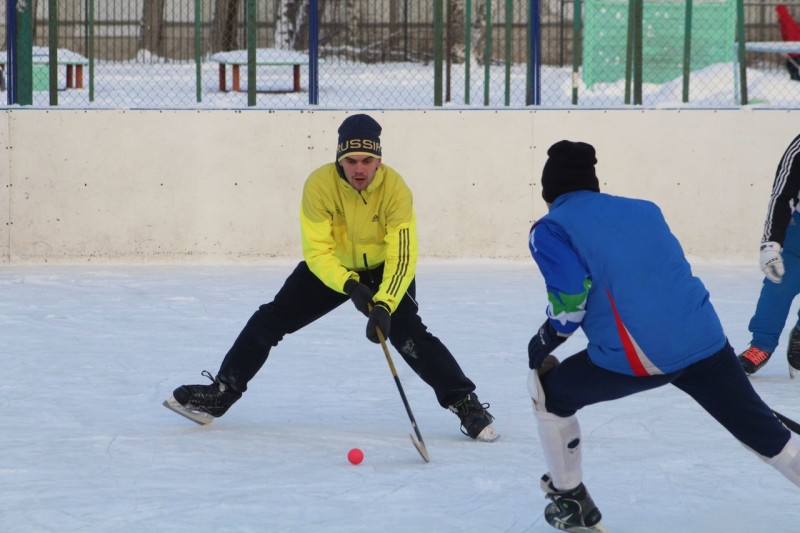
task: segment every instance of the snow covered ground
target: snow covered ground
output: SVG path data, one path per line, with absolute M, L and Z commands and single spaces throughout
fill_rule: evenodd
M 84 70 L 84 89 L 61 90 L 58 94 L 58 106 L 62 108 L 211 108 L 248 108 L 246 92 L 219 92 L 217 63 L 206 61 L 201 68 L 201 102 L 197 101 L 196 65 L 192 62 L 163 62 L 144 55 L 139 62 L 97 62 L 94 71 L 94 99 L 90 100 L 88 68 Z M 319 108 L 400 109 L 432 108 L 434 99 L 434 65 L 414 63 L 369 64 L 331 61 L 320 65 L 319 82 Z M 679 78 L 665 84 L 645 84 L 642 89 L 644 107 L 728 108 L 740 105 L 736 90 L 739 75 L 732 63 L 722 63 L 691 73 L 689 103 L 683 103 L 683 79 Z M 749 68 L 747 74 L 748 97 L 751 107 L 800 107 L 800 82 L 791 81 L 784 69 L 761 69 Z M 476 64 L 470 71 L 470 105 L 466 104 L 465 65 L 453 65 L 451 79 L 451 99 L 443 105 L 449 108 L 484 108 L 484 69 Z M 543 107 L 572 107 L 572 69 L 546 66 L 541 71 L 541 101 Z M 578 108 L 605 108 L 624 107 L 625 83 L 621 82 L 598 84 L 588 88 L 581 83 L 578 89 Z M 255 107 L 273 109 L 309 108 L 308 69 L 303 66 L 301 78 L 303 92 L 275 94 L 257 93 Z M 291 67 L 258 67 L 256 84 L 259 91 L 291 88 Z M 525 65 L 513 65 L 510 74 L 509 107 L 524 108 L 526 76 Z M 488 107 L 505 108 L 505 70 L 503 64 L 491 67 Z M 48 107 L 49 91 L 35 91 L 33 101 L 34 107 Z M 247 75 L 242 68 L 241 89 L 247 91 Z M 65 69 L 61 69 L 59 87 L 66 88 Z M 0 105 L 7 101 L 6 92 L 0 92 Z M 231 87 L 231 74 L 229 68 L 227 86 Z
M 278 261 L 254 264 L 126 266 L 120 265 L 0 265 L 0 352 L 5 374 L 0 384 L 0 532 L 181 532 L 185 531 L 322 532 L 553 532 L 541 515 L 546 502 L 537 484 L 545 469 L 526 386 L 527 341 L 544 316 L 545 299 L 541 278 L 533 262 L 423 261 L 418 268 L 418 293 L 423 320 L 450 348 L 477 385 L 481 401 L 489 402 L 502 438 L 494 444 L 475 443 L 459 433 L 457 417 L 437 406 L 433 394 L 392 350 L 399 375 L 432 460 L 424 464 L 410 442 L 411 427 L 381 349 L 364 338 L 364 318 L 348 304 L 280 343 L 243 398 L 224 417 L 207 427 L 197 426 L 160 405 L 180 383 L 202 383 L 201 370 L 215 372 L 226 350 L 256 307 L 272 299 L 294 263 Z M 588 407 L 579 413 L 584 435 L 586 482 L 611 533 L 795 532 L 800 522 L 799 490 L 735 441 L 686 396 L 670 386 L 619 401 Z M 695 273 L 705 280 L 734 348 L 742 350 L 750 339 L 746 328 L 762 282 L 756 264 L 694 262 Z M 785 367 L 786 333 L 774 358 L 752 381 L 772 408 L 800 421 L 800 380 L 790 381 Z M 577 334 L 556 352 L 563 357 L 581 348 L 583 338 Z M 345 457 L 353 446 L 365 451 L 364 463 L 353 467 Z

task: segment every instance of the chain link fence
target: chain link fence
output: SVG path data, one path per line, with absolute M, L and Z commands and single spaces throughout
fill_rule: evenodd
M 736 0 L 645 0 L 637 12 L 628 0 L 442 0 L 318 0 L 316 18 L 309 11 L 310 0 L 12 0 L 30 5 L 30 29 L 20 28 L 19 17 L 9 32 L 9 11 L 0 29 L 3 44 L 0 98 L 9 103 L 9 79 L 5 48 L 28 35 L 32 49 L 31 105 L 88 108 L 304 108 L 312 105 L 329 108 L 515 107 L 537 104 L 552 107 L 610 107 L 638 104 L 653 106 L 688 105 L 727 107 L 747 103 L 800 108 L 800 89 L 794 56 L 774 47 L 737 54 L 737 10 L 742 8 L 746 43 L 800 42 L 800 25 L 795 40 L 786 30 L 800 13 L 800 4 L 749 2 L 737 7 Z M 312 76 L 311 52 L 319 53 L 318 76 Z M 51 50 L 58 49 L 58 67 L 51 70 L 48 57 Z M 539 17 L 532 16 L 532 6 L 539 6 Z M 736 67 L 743 56 L 747 70 Z

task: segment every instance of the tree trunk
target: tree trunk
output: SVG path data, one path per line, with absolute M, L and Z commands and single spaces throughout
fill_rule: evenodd
M 303 48 L 304 41 L 300 37 L 303 33 L 304 25 L 307 25 L 308 0 L 280 0 L 276 20 L 274 43 L 274 47 L 278 49 L 295 50 L 299 48 Z
M 240 48 L 238 41 L 237 27 L 239 11 L 239 6 L 242 0 L 216 0 L 216 8 L 213 26 L 212 41 L 212 52 L 234 50 Z
M 450 0 L 450 18 L 447 23 L 449 28 L 449 56 L 452 62 L 459 63 L 464 62 L 465 48 L 465 4 L 464 0 Z
M 400 41 L 401 25 L 399 22 L 399 9 L 398 0 L 390 0 L 389 7 L 389 38 L 383 41 L 383 61 L 394 61 L 400 55 L 397 51 L 401 50 Z
M 32 16 L 32 22 L 31 37 L 34 43 L 37 35 L 37 29 L 38 25 L 37 22 L 38 4 L 38 0 L 32 0 L 31 10 Z
M 290 50 L 292 38 L 291 21 L 293 17 L 293 11 L 295 6 L 296 0 L 281 0 L 278 5 L 278 12 L 276 17 L 274 37 L 274 48 Z
M 476 11 L 476 15 L 471 26 L 472 36 L 472 58 L 478 65 L 483 65 L 484 61 L 484 49 L 485 39 L 487 38 L 485 29 L 486 23 L 486 4 L 485 0 L 478 0 L 475 5 Z
M 353 60 L 357 60 L 359 56 L 361 43 L 360 37 L 360 18 L 361 14 L 360 3 L 358 0 L 346 0 L 346 40 L 347 52 L 346 57 Z
M 157 56 L 163 55 L 161 48 L 164 17 L 165 0 L 144 0 L 142 26 L 140 36 L 139 49 L 148 51 Z

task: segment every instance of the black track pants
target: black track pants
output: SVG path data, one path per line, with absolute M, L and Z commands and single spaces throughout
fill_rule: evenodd
M 339 293 L 327 287 L 311 272 L 305 262 L 301 262 L 288 277 L 272 302 L 260 306 L 247 323 L 222 362 L 218 375 L 219 379 L 237 391 L 245 392 L 248 383 L 265 363 L 271 349 L 283 339 L 284 335 L 295 332 L 331 311 L 349 299 L 347 295 Z M 440 405 L 446 408 L 476 389 L 474 383 L 466 377 L 454 357 L 439 339 L 429 333 L 419 316 L 415 296 L 415 281 L 410 287 L 392 316 L 389 340 L 406 362 L 434 391 Z M 383 265 L 370 271 L 360 273 L 361 282 L 376 290 L 382 277 Z M 354 310 L 354 319 L 367 320 Z

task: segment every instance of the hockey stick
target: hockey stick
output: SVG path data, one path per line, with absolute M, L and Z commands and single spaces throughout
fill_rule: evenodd
M 380 328 L 376 327 L 376 332 L 388 364 L 406 410 L 412 426 L 417 438 L 410 434 L 409 435 L 413 444 L 425 462 L 429 463 L 429 456 L 422 437 L 419 430 L 398 376 L 385 340 Z
M 800 434 L 800 424 L 776 411 L 773 410 L 774 415 L 790 430 L 795 433 Z

